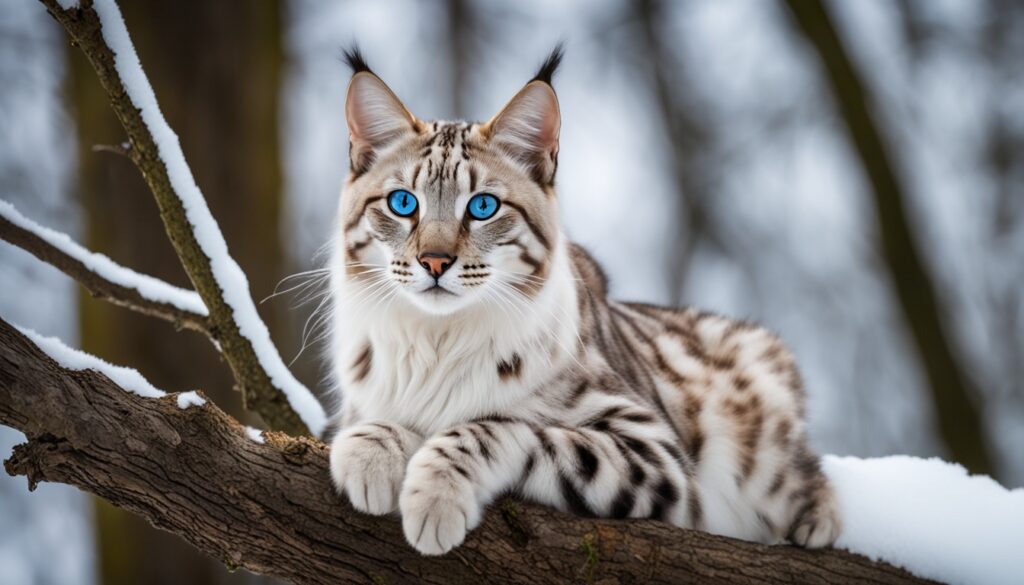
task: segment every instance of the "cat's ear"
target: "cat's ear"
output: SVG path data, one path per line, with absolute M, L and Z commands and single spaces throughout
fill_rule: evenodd
M 357 49 L 345 54 L 354 72 L 348 88 L 345 110 L 350 136 L 350 162 L 352 173 L 358 175 L 366 171 L 375 159 L 378 152 L 400 138 L 417 133 L 423 125 L 402 103 L 390 88 L 368 68 Z
M 551 83 L 551 78 L 562 57 L 562 49 L 560 45 L 550 56 L 533 80 L 520 90 L 499 113 L 483 126 L 482 130 L 492 143 L 502 148 L 529 168 L 535 181 L 542 185 L 549 185 L 554 182 L 559 144 L 560 116 L 558 100 Z

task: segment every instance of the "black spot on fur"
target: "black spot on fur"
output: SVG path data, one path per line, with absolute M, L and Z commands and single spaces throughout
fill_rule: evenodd
M 630 461 L 630 480 L 632 485 L 637 486 L 644 482 L 646 478 L 646 473 L 641 465 L 633 461 Z
M 543 449 L 549 458 L 553 460 L 557 457 L 557 452 L 555 447 L 543 429 L 542 429 L 537 432 L 537 436 Z
M 658 442 L 669 454 L 674 460 L 682 462 L 683 458 L 683 453 L 673 444 L 666 441 Z
M 478 446 L 481 456 L 488 462 L 493 461 L 493 456 L 485 441 L 481 441 Z
M 570 479 L 564 474 L 560 474 L 559 481 L 563 498 L 567 506 L 572 513 L 578 516 L 587 517 L 592 517 L 596 516 Z
M 361 51 L 357 45 L 353 45 L 347 49 L 343 50 L 343 57 L 345 61 L 352 70 L 353 75 L 362 72 L 366 72 L 373 73 L 362 55 Z
M 535 453 L 530 453 L 524 465 L 524 469 L 523 474 L 524 478 L 529 476 L 532 472 L 536 462 L 536 458 Z
M 656 500 L 652 504 L 652 508 L 648 517 L 652 519 L 660 520 L 664 520 L 664 511 L 665 513 L 663 502 Z
M 620 490 L 612 504 L 610 515 L 613 518 L 627 518 L 633 509 L 635 504 L 635 494 L 631 488 L 625 487 Z
M 633 413 L 629 413 L 625 414 L 620 417 L 630 422 L 641 423 L 650 423 L 654 422 L 654 417 L 648 413 L 637 412 Z
M 657 497 L 667 505 L 671 506 L 677 502 L 679 498 L 678 488 L 667 479 L 663 479 L 656 487 L 655 490 Z
M 552 80 L 564 56 L 564 47 L 562 42 L 559 42 L 542 65 L 531 81 L 541 81 L 551 86 Z
M 580 473 L 584 480 L 588 482 L 592 481 L 599 467 L 599 460 L 588 446 L 578 442 L 574 444 L 580 468 Z
M 624 436 L 623 440 L 628 448 L 640 456 L 644 460 L 652 463 L 659 464 L 660 462 L 649 445 L 645 442 L 639 439 L 632 437 Z
M 516 423 L 522 422 L 522 420 L 515 418 L 499 415 L 493 414 L 491 415 L 483 416 L 476 419 L 476 421 L 481 422 L 491 422 L 507 424 Z
M 513 353 L 509 361 L 500 361 L 497 365 L 497 371 L 500 379 L 504 381 L 510 378 L 518 378 L 521 370 L 522 364 L 521 358 L 518 353 Z

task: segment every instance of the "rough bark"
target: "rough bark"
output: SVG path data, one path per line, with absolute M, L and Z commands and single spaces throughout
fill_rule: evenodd
M 0 320 L 0 423 L 22 430 L 29 439 L 4 463 L 8 473 L 26 475 L 32 487 L 40 481 L 67 483 L 93 493 L 181 537 L 205 553 L 237 567 L 299 583 L 461 583 L 465 582 L 546 583 L 823 583 L 862 582 L 904 584 L 925 582 L 898 568 L 839 550 L 811 551 L 785 546 L 769 547 L 682 529 L 652 521 L 620 521 L 577 518 L 508 499 L 492 506 L 483 525 L 471 534 L 464 545 L 442 558 L 421 557 L 405 543 L 397 520 L 357 514 L 332 489 L 327 470 L 327 447 L 318 441 L 268 431 L 264 445 L 248 439 L 242 426 L 211 403 L 180 410 L 173 395 L 153 400 L 130 394 L 98 372 L 64 370 L 10 325 Z
M 214 336 L 237 381 L 247 408 L 257 412 L 270 427 L 295 434 L 308 434 L 308 429 L 290 406 L 283 392 L 276 388 L 260 363 L 250 342 L 241 332 L 213 274 L 210 260 L 200 246 L 187 218 L 181 201 L 175 192 L 152 135 L 142 119 L 141 112 L 129 98 L 115 66 L 114 54 L 103 39 L 100 21 L 89 0 L 83 0 L 79 7 L 63 10 L 56 0 L 41 0 L 51 14 L 64 28 L 92 65 L 115 113 L 125 130 L 131 147 L 126 152 L 141 172 L 156 200 L 165 229 L 185 270 L 210 312 L 209 321 Z
M 149 316 L 156 317 L 173 323 L 176 327 L 189 329 L 208 334 L 210 331 L 206 316 L 177 307 L 172 304 L 150 300 L 142 296 L 137 289 L 127 287 L 111 282 L 89 269 L 81 262 L 65 253 L 34 233 L 19 226 L 0 216 L 0 238 L 29 252 L 42 261 L 55 267 L 78 282 L 95 297 Z
M 871 110 L 871 101 L 861 73 L 850 57 L 833 23 L 833 18 L 820 0 L 787 0 L 786 5 L 796 28 L 813 48 L 823 67 L 827 83 L 869 183 L 878 222 L 882 256 L 895 289 L 897 299 L 921 359 L 938 418 L 938 429 L 953 458 L 974 473 L 996 475 L 978 408 L 971 399 L 978 394 L 971 387 L 971 381 L 959 363 L 942 323 L 942 313 L 936 287 L 919 250 L 907 212 L 907 196 L 880 128 Z

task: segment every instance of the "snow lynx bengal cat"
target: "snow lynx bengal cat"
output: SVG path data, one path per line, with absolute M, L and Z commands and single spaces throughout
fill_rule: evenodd
M 681 526 L 767 543 L 789 542 L 808 547 L 830 546 L 838 536 L 840 523 L 833 492 L 808 444 L 804 426 L 805 396 L 793 356 L 775 335 L 755 325 L 691 309 L 675 309 L 609 300 L 604 272 L 584 250 L 568 241 L 560 228 L 555 186 L 560 124 L 559 104 L 550 80 L 562 57 L 558 48 L 529 82 L 487 123 L 424 121 L 414 116 L 354 49 L 346 55 L 353 70 L 345 108 L 350 134 L 350 172 L 342 195 L 336 251 L 331 263 L 332 338 L 329 350 L 342 397 L 330 459 L 332 478 L 357 510 L 377 515 L 400 511 L 406 539 L 423 554 L 442 554 L 460 544 L 481 519 L 485 505 L 505 492 L 577 514 L 621 518 L 657 518 Z

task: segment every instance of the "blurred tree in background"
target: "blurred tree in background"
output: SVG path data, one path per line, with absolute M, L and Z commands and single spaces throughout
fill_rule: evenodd
M 280 8 L 277 2 L 207 3 L 161 0 L 122 4 L 123 12 L 167 119 L 178 134 L 196 178 L 227 239 L 233 255 L 249 277 L 251 290 L 257 299 L 269 294 L 284 272 L 279 231 L 281 182 L 277 112 L 282 60 Z M 77 48 L 68 47 L 73 114 L 78 123 L 80 178 L 76 189 L 83 209 L 84 245 L 136 269 L 181 286 L 192 288 L 166 236 L 154 200 L 137 169 L 127 157 L 93 150 L 93 145 L 119 144 L 125 136 L 91 67 Z M 200 388 L 233 416 L 245 418 L 229 371 L 201 335 L 171 333 L 167 325 L 94 299 L 83 291 L 80 304 L 82 348 L 141 370 L 158 388 Z M 131 514 L 96 499 L 100 582 L 111 584 L 229 583 L 253 577 L 228 573 L 221 562 L 203 556 L 177 538 L 157 530 Z M 284 305 L 262 305 L 261 316 L 278 339 L 289 337 Z

